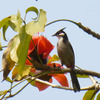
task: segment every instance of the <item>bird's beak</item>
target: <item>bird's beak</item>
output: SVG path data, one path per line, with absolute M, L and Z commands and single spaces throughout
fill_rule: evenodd
M 51 36 L 56 36 L 56 34 L 54 34 Z

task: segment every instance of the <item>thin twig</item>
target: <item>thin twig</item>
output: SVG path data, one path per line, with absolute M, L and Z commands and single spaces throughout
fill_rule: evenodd
M 35 81 L 38 82 L 45 84 L 52 87 L 53 88 L 64 89 L 69 90 L 73 90 L 73 88 L 66 87 L 58 85 L 55 85 L 49 82 L 41 80 L 41 79 L 36 78 Z
M 98 82 L 91 76 L 89 76 L 90 79 L 94 85 Z
M 10 95 L 4 98 L 14 97 L 12 96 L 14 96 L 21 92 L 28 84 L 35 80 L 35 77 L 34 79 L 30 81 L 25 85 L 18 91 L 14 94 L 12 95 Z
M 2 46 L 2 48 L 6 48 L 8 46 Z
M 43 68 L 44 72 L 43 71 L 37 75 L 36 75 L 32 78 L 36 77 L 34 78 L 38 78 L 43 75 L 54 73 L 58 73 L 63 74 L 71 71 L 70 70 L 69 68 L 62 68 L 64 69 L 60 68 L 56 68 L 42 64 L 44 65 L 42 65 L 39 63 L 35 61 L 33 62 L 36 68 L 37 66 Z M 95 72 L 91 71 L 85 70 L 74 69 L 74 70 L 76 74 L 79 74 L 84 75 L 82 74 L 89 75 L 99 77 L 100 77 L 100 73 Z M 53 87 L 53 88 L 57 88 L 69 90 L 73 90 L 73 88 L 65 87 L 51 84 L 51 83 L 43 81 L 43 80 L 38 79 L 34 80 L 42 83 L 45 84 L 46 84 Z M 81 88 L 81 90 L 90 90 L 95 89 L 95 88 L 94 84 L 93 86 L 90 86 L 85 88 Z M 29 77 L 25 78 L 25 80 L 23 80 L 9 89 L 8 92 L 19 84 L 26 80 L 31 78 L 32 77 Z M 27 84 L 14 94 L 10 96 L 13 96 L 17 94 L 25 88 L 29 83 L 27 83 Z M 99 83 L 96 87 L 96 88 L 100 89 L 100 85 Z M 6 94 L 2 97 L 3 98 L 4 98 Z M 34 81 L 33 79 L 32 81 Z
M 63 89 L 68 90 L 73 90 L 73 88 L 61 86 L 59 85 L 55 85 L 49 82 L 41 80 L 41 79 L 36 78 L 35 81 L 38 82 L 45 84 L 52 87 L 53 88 Z M 93 84 L 92 86 L 86 87 L 80 89 L 81 91 L 86 90 L 94 90 L 95 88 L 95 86 Z M 100 88 L 98 88 L 99 89 L 100 91 Z

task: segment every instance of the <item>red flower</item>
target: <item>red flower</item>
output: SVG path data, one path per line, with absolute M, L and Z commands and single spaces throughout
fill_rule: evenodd
M 50 40 L 48 40 L 43 36 L 33 36 L 31 41 L 30 42 L 28 53 L 28 57 L 31 58 L 33 58 L 29 56 L 34 56 L 35 56 L 35 60 L 37 55 L 33 55 L 31 53 L 36 50 L 38 51 L 33 54 L 37 54 L 36 53 L 39 55 L 42 55 L 42 58 L 40 57 L 42 59 L 46 59 L 49 55 L 49 53 L 53 50 L 54 46 L 48 41 Z M 32 64 L 27 58 L 26 63 L 28 65 L 32 65 Z M 31 54 L 31 55 L 30 55 L 30 54 Z
M 52 77 L 56 79 L 62 86 L 69 87 L 68 81 L 65 75 L 63 74 L 47 74 L 49 75 L 45 75 L 39 78 L 41 79 L 49 82 L 52 83 L 53 79 L 52 81 Z M 50 86 L 37 82 L 35 82 L 35 83 L 39 90 L 40 91 L 44 90 Z M 51 63 L 49 64 L 47 65 L 49 65 L 53 67 L 54 67 L 54 64 L 55 64 L 55 67 L 61 67 L 61 65 L 57 63 Z M 36 74 L 36 71 L 35 72 Z
M 32 58 L 33 58 L 38 61 L 39 61 L 37 54 L 39 55 L 39 56 L 42 60 L 43 62 L 44 60 L 49 58 L 50 60 L 50 57 L 48 57 L 50 52 L 53 50 L 54 46 L 43 36 L 33 36 L 31 41 L 30 42 L 28 53 L 28 57 L 32 60 Z M 66 86 L 67 87 L 69 86 L 68 81 L 65 75 L 63 74 L 47 74 L 49 75 L 44 75 L 38 78 L 46 81 L 47 81 L 51 83 L 52 83 L 52 77 L 56 79 L 62 86 Z M 35 84 L 36 86 L 39 90 L 40 91 L 41 91 L 47 88 L 48 86 L 49 88 L 49 86 L 42 83 L 36 82 L 35 80 Z M 35 73 L 33 74 L 37 74 L 42 71 L 40 70 L 36 70 L 35 68 L 31 68 L 30 72 Z M 47 65 L 54 67 L 55 64 L 55 67 L 61 67 L 61 65 L 56 63 L 50 63 Z M 28 65 L 32 65 L 32 64 L 27 58 L 26 63 Z M 42 63 L 46 64 L 48 62 L 43 63 L 45 62 Z

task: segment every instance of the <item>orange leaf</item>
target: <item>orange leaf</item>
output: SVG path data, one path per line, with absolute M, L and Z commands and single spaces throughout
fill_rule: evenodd
M 38 42 L 38 46 L 37 51 L 38 49 L 38 54 L 43 54 L 43 57 L 44 59 L 48 57 L 49 53 L 51 52 L 54 47 L 49 41 L 50 40 L 47 40 L 44 36 L 40 36 L 40 38 Z
M 35 83 L 36 85 L 39 90 L 40 91 L 44 90 L 50 86 L 47 85 L 42 83 L 36 82 Z M 51 83 L 52 83 L 52 78 L 48 81 Z
M 53 77 L 63 86 L 69 87 L 68 81 L 65 75 L 63 74 L 51 74 L 52 78 Z

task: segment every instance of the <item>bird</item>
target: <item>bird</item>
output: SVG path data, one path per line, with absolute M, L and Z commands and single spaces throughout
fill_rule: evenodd
M 80 91 L 80 85 L 77 78 L 75 71 L 74 73 L 75 63 L 75 58 L 74 51 L 72 47 L 70 42 L 69 41 L 68 37 L 64 30 L 66 27 L 65 27 L 61 29 L 51 36 L 57 36 L 58 37 L 57 48 L 58 55 L 61 62 L 62 66 L 64 65 L 68 68 L 70 68 L 71 72 L 70 70 L 71 81 L 72 79 L 72 84 L 74 91 L 75 92 Z

